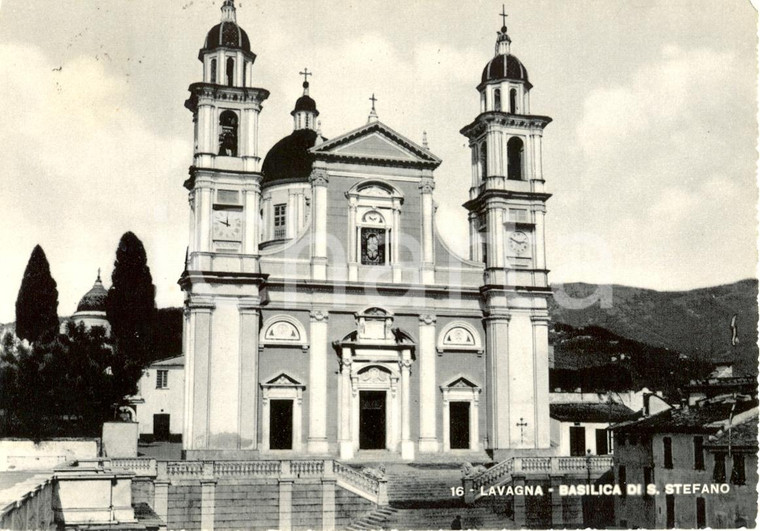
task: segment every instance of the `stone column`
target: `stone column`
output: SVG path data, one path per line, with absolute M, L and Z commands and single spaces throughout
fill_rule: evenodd
M 436 315 L 427 314 L 419 316 L 419 377 L 420 399 L 420 429 L 419 452 L 439 452 L 436 424 L 437 416 L 437 401 L 436 350 L 435 345 L 436 337 Z
M 335 529 L 335 520 L 336 506 L 335 502 L 336 480 L 333 470 L 333 461 L 325 461 L 325 472 L 322 481 L 322 516 L 321 529 Z
M 240 315 L 240 408 L 239 412 L 240 438 L 240 448 L 244 450 L 253 450 L 257 448 L 257 400 L 259 388 L 258 375 L 259 329 L 260 318 L 258 305 L 241 305 L 239 309 Z
M 187 450 L 192 449 L 206 449 L 209 442 L 208 438 L 209 416 L 209 391 L 208 383 L 210 368 L 212 314 L 215 306 L 212 302 L 192 301 L 188 304 L 191 325 L 189 342 L 192 346 L 186 356 L 186 367 L 192 372 L 187 372 L 188 383 L 186 387 L 191 393 L 191 409 L 187 425 L 189 429 L 183 438 L 183 448 Z
M 259 238 L 261 228 L 259 224 L 260 196 L 260 187 L 258 183 L 254 183 L 245 189 L 244 193 L 245 195 L 244 203 L 245 207 L 245 220 L 244 231 L 245 237 L 243 247 L 243 253 L 250 255 L 258 255 Z
M 292 495 L 294 478 L 291 473 L 290 461 L 283 461 L 281 464 L 281 475 L 279 479 L 279 529 L 283 531 L 290 530 L 292 521 Z
M 273 237 L 272 203 L 271 195 L 265 194 L 262 198 L 262 222 L 261 237 L 262 241 L 270 241 Z
M 154 499 L 153 508 L 156 513 L 169 528 L 168 515 L 168 494 L 170 481 L 166 480 L 156 480 L 154 483 Z
M 509 376 L 509 364 L 508 360 L 509 348 L 509 314 L 493 312 L 485 318 L 486 330 L 486 378 L 487 426 L 490 449 L 505 449 L 510 447 Z
M 341 459 L 349 459 L 353 458 L 354 452 L 351 428 L 351 398 L 352 394 L 351 383 L 351 364 L 352 362 L 350 349 L 344 348 L 342 352 L 340 382 L 340 408 L 339 412 L 340 424 L 340 433 L 339 450 Z
M 353 195 L 348 196 L 349 204 L 348 241 L 347 257 L 348 267 L 348 281 L 354 281 L 358 280 L 358 265 L 359 259 L 357 249 L 357 226 L 356 222 L 357 214 L 357 197 Z
M 201 529 L 206 530 L 213 530 L 215 523 L 215 494 L 216 480 L 210 479 L 201 479 Z
M 211 229 L 212 207 L 213 198 L 212 197 L 212 191 L 209 184 L 205 184 L 196 188 L 196 195 L 197 205 L 196 203 L 198 224 L 196 249 L 201 252 L 207 252 L 211 251 Z
M 535 244 L 534 250 L 535 254 L 535 268 L 541 270 L 546 270 L 545 235 L 545 217 L 546 209 L 543 205 L 535 210 L 535 232 L 534 236 Z
M 534 380 L 535 414 L 534 424 L 535 428 L 535 444 L 537 448 L 550 448 L 549 382 L 548 349 L 548 330 L 549 318 L 547 314 L 531 316 L 533 332 Z
M 313 205 L 312 212 L 313 217 L 312 230 L 312 254 L 311 258 L 312 278 L 316 280 L 325 280 L 327 267 L 327 188 L 329 180 L 326 170 L 316 169 L 312 171 L 311 177 Z
M 402 272 L 401 265 L 399 262 L 400 251 L 399 247 L 400 243 L 400 212 L 401 206 L 399 198 L 393 198 L 393 229 L 391 235 L 391 257 L 389 257 L 392 264 L 392 274 L 393 282 L 401 282 L 402 278 Z
M 526 498 L 525 496 L 513 496 L 514 518 L 513 516 L 514 525 L 518 528 L 525 528 L 527 523 Z M 518 487 L 516 486 L 525 487 L 526 479 L 524 475 L 513 475 L 513 486 Z
M 419 187 L 421 193 L 422 211 L 422 243 L 421 241 L 422 252 L 421 279 L 424 284 L 434 284 L 434 211 L 433 192 L 435 185 L 432 175 L 423 177 Z
M 298 216 L 298 200 L 297 193 L 293 190 L 289 190 L 287 204 L 287 213 L 286 238 L 295 238 L 297 234 Z
M 550 480 L 552 491 L 550 494 L 551 498 L 552 527 L 557 529 L 565 527 L 566 522 L 564 522 L 563 511 L 563 505 L 562 498 L 559 493 L 560 486 L 563 482 L 563 476 L 550 475 Z
M 404 350 L 402 354 L 402 359 L 400 362 L 401 378 L 401 457 L 405 460 L 414 460 L 414 445 L 410 437 L 410 370 L 412 363 L 410 351 Z
M 321 310 L 315 310 L 310 313 L 311 320 L 310 335 L 311 345 L 309 367 L 309 424 L 308 453 L 326 454 L 328 450 L 328 445 L 326 433 L 327 423 L 327 348 L 328 326 L 328 312 Z

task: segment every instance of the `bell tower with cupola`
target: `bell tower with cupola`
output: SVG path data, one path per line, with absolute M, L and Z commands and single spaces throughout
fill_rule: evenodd
M 186 359 L 185 420 L 183 444 L 186 455 L 193 457 L 215 456 L 222 452 L 243 452 L 256 450 L 256 414 L 257 386 L 249 383 L 255 381 L 262 284 L 265 278 L 260 271 L 259 259 L 261 180 L 258 140 L 259 113 L 269 94 L 267 90 L 254 87 L 253 66 L 256 58 L 247 34 L 238 24 L 234 0 L 224 0 L 221 10 L 221 21 L 209 31 L 198 57 L 203 65 L 202 81 L 191 85 L 185 106 L 192 112 L 194 125 L 194 156 L 185 185 L 189 192 L 190 234 L 185 270 L 179 282 L 185 293 L 184 351 Z
M 549 117 L 531 114 L 530 105 L 531 84 L 525 67 L 512 52 L 505 19 L 496 39 L 495 55 L 486 65 L 477 89 L 480 96 L 480 114 L 460 132 L 468 138 L 471 151 L 472 173 L 469 201 L 464 204 L 469 213 L 470 231 L 470 258 L 486 265 L 481 292 L 484 300 L 486 333 L 488 337 L 487 358 L 487 375 L 488 445 L 496 452 L 504 450 L 549 448 L 548 318 L 547 301 L 550 296 L 545 259 L 544 225 L 545 205 L 550 196 L 545 191 L 541 158 L 543 129 L 552 121 Z

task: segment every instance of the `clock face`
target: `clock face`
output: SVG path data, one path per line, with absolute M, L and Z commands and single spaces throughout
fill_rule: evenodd
M 215 240 L 232 241 L 238 241 L 242 240 L 242 226 L 243 228 L 242 212 L 235 210 L 214 210 L 213 215 L 213 237 Z
M 529 246 L 529 239 L 526 233 L 519 231 L 515 231 L 510 234 L 509 239 L 509 247 L 515 254 L 520 255 L 526 254 L 528 250 Z

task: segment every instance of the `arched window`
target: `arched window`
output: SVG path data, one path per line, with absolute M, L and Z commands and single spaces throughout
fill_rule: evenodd
M 494 90 L 494 111 L 501 111 L 501 92 L 498 88 Z
M 210 66 L 210 83 L 212 83 L 216 84 L 217 82 L 217 60 L 215 59 L 211 59 Z
M 382 214 L 374 209 L 365 213 L 361 219 L 359 231 L 360 243 L 360 260 L 363 265 L 383 265 L 388 264 L 390 236 L 390 228 Z
M 508 179 L 515 180 L 523 180 L 523 142 L 520 138 L 514 137 L 507 142 L 508 162 Z
M 516 89 L 511 89 L 510 92 L 510 113 L 512 113 L 513 114 L 517 112 L 517 107 L 516 103 L 517 93 Z
M 237 156 L 238 148 L 238 117 L 233 111 L 228 110 L 221 113 L 219 121 L 220 130 L 219 137 L 219 155 L 226 156 Z
M 235 62 L 233 58 L 228 58 L 226 65 L 226 70 L 227 86 L 233 86 L 235 65 Z
M 481 180 L 485 179 L 487 175 L 487 154 L 486 141 L 484 141 L 480 144 L 479 153 L 479 171 Z

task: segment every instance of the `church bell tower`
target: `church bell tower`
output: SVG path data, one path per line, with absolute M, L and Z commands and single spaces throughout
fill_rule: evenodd
M 260 274 L 259 255 L 261 177 L 258 144 L 259 113 L 270 92 L 254 86 L 253 66 L 256 58 L 246 32 L 238 25 L 234 0 L 224 0 L 221 10 L 221 21 L 209 31 L 198 57 L 203 66 L 202 81 L 191 85 L 185 106 L 192 112 L 194 125 L 194 157 L 185 186 L 189 192 L 190 218 L 190 236 L 185 268 L 179 283 L 185 292 L 184 352 L 186 359 L 184 429 L 183 446 L 188 457 L 215 457 L 222 453 L 256 450 L 256 410 L 257 388 L 245 382 L 256 382 L 256 360 L 261 299 L 260 288 L 264 277 Z
M 463 206 L 469 211 L 470 234 L 470 259 L 484 263 L 485 269 L 481 292 L 484 300 L 487 347 L 486 387 L 488 446 L 497 454 L 518 450 L 549 449 L 548 315 L 547 300 L 551 295 L 546 270 L 544 226 L 545 205 L 550 196 L 545 191 L 541 158 L 543 129 L 552 121 L 549 117 L 531 114 L 530 103 L 531 86 L 526 68 L 511 52 L 511 42 L 505 23 L 498 32 L 494 57 L 485 65 L 478 89 L 480 97 L 480 114 L 460 132 L 468 138 L 472 157 L 472 176 L 469 201 Z

